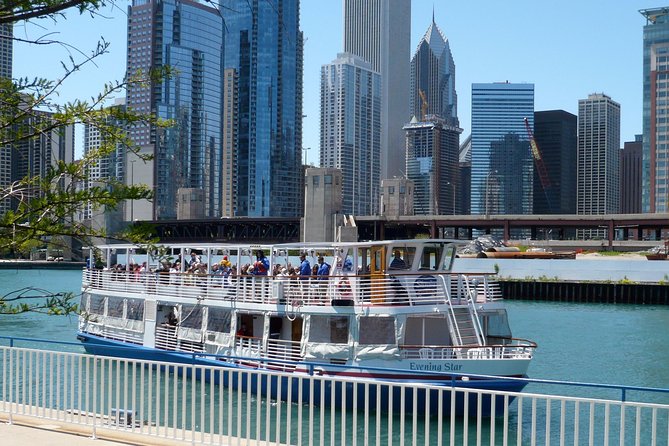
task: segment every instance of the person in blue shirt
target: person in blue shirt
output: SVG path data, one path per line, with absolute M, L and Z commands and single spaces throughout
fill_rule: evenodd
M 317 275 L 319 280 L 327 280 L 328 277 L 330 272 L 330 265 L 324 261 L 324 257 L 320 256 L 318 258 L 318 263 L 319 265 Z
M 300 259 L 301 263 L 299 269 L 300 279 L 303 280 L 307 280 L 311 274 L 311 266 L 309 262 L 306 258 L 306 254 L 305 253 L 301 253 L 300 255 Z
M 256 253 L 256 261 L 254 264 L 252 272 L 253 275 L 267 275 L 269 268 L 269 261 L 265 256 L 262 250 L 258 250 Z

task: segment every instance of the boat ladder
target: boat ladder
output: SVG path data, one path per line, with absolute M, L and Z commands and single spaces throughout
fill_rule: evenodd
M 453 345 L 468 346 L 480 346 L 484 345 L 481 325 L 476 310 L 477 284 L 468 282 L 470 281 L 464 276 L 460 278 L 465 289 L 467 306 L 453 306 L 453 300 L 448 298 L 449 312 L 448 310 L 449 324 L 449 329 Z

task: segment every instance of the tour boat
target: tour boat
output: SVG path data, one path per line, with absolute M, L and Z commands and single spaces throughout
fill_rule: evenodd
M 301 376 L 344 377 L 355 382 L 379 385 L 403 382 L 461 388 L 519 391 L 524 387 L 526 374 L 537 344 L 512 337 L 499 286 L 490 274 L 453 272 L 457 243 L 447 240 L 417 239 L 350 243 L 302 243 L 269 245 L 191 244 L 149 246 L 114 244 L 93 247 L 90 266 L 84 270 L 78 338 L 88 352 L 103 355 L 218 366 L 226 368 L 264 370 L 290 380 Z M 386 402 L 393 392 L 378 390 L 378 396 Z M 435 411 L 438 398 L 432 398 L 429 405 Z M 240 386 L 240 382 L 225 381 L 225 385 Z M 416 392 L 421 401 L 427 395 Z M 308 271 L 316 264 L 321 269 Z

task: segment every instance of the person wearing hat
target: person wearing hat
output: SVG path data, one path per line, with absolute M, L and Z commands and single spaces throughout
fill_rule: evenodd
M 300 278 L 302 280 L 307 280 L 311 274 L 312 272 L 311 266 L 309 262 L 306 258 L 306 253 L 302 252 L 300 255 L 300 260 L 301 262 L 299 270 Z

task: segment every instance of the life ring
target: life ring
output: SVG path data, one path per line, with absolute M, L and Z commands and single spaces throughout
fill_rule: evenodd
M 414 290 L 417 297 L 422 298 L 426 298 L 434 296 L 437 292 L 437 281 L 436 277 L 429 275 L 421 275 L 415 280 L 414 285 Z
M 353 296 L 351 285 L 348 276 L 344 278 L 340 279 L 337 285 L 337 293 L 340 299 L 344 299 L 351 300 Z

